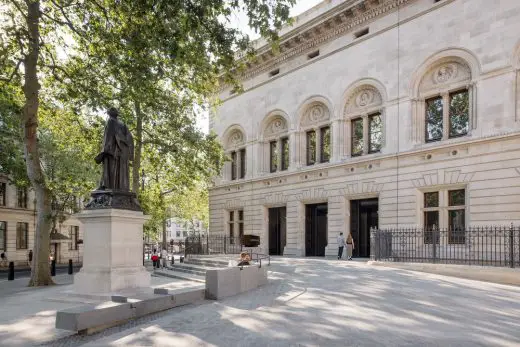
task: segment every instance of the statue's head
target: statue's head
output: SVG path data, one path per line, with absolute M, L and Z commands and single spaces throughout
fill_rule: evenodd
M 112 117 L 117 118 L 119 114 L 118 110 L 114 107 L 110 107 L 107 112 L 110 117 Z

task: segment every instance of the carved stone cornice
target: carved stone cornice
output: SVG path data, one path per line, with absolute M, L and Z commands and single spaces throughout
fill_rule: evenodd
M 366 0 L 353 6 L 350 2 L 346 2 L 347 7 L 339 5 L 323 15 L 323 20 L 317 24 L 312 25 L 304 29 L 298 28 L 281 37 L 280 53 L 274 54 L 269 44 L 259 49 L 255 61 L 248 62 L 248 68 L 239 76 L 241 80 L 245 80 L 250 79 L 273 68 L 275 66 L 291 58 L 338 37 L 379 17 L 395 11 L 398 7 L 416 0 Z

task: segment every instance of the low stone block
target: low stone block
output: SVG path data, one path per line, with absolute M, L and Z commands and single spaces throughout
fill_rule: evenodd
M 79 331 L 101 326 L 111 325 L 117 322 L 128 320 L 134 317 L 134 310 L 130 303 L 112 303 L 111 302 L 98 305 L 85 305 L 71 308 L 60 311 L 57 312 L 55 327 L 59 329 Z
M 141 295 L 131 298 L 132 301 L 131 306 L 135 309 L 135 313 L 136 317 L 140 317 L 149 314 L 162 311 L 167 310 L 176 306 L 176 302 L 174 296 L 166 295 L 149 294 L 147 295 Z
M 243 268 L 237 267 L 230 267 L 221 269 L 209 270 L 206 273 L 206 297 L 209 299 L 219 299 L 239 294 L 251 290 L 267 283 L 267 270 L 265 267 L 251 266 L 244 266 Z

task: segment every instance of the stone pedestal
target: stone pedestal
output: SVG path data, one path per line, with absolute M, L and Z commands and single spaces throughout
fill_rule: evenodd
M 74 277 L 74 292 L 81 294 L 99 294 L 115 292 L 123 289 L 145 287 L 150 287 L 151 275 L 143 266 L 143 225 L 149 217 L 138 211 L 124 210 L 108 208 L 104 209 L 85 210 L 76 216 L 84 225 L 84 244 L 83 267 Z

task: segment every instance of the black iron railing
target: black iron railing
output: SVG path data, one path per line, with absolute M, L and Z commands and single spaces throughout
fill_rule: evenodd
M 235 254 L 240 254 L 243 250 L 242 241 L 240 237 L 231 237 L 219 235 L 207 235 L 205 236 L 197 236 L 187 237 L 185 240 L 185 256 L 187 257 L 194 254 L 199 255 Z
M 446 230 L 398 229 L 371 230 L 371 259 L 379 261 L 410 262 L 455 264 L 514 267 L 520 267 L 520 227 L 510 226 L 506 227 L 473 227 L 462 230 Z
M 239 237 L 231 237 L 220 235 L 207 235 L 205 236 L 195 236 L 186 238 L 184 244 L 185 257 L 187 258 L 191 255 L 237 255 L 243 252 L 247 252 L 251 258 L 251 262 L 258 264 L 261 268 L 262 264 L 262 261 L 267 262 L 270 266 L 270 256 L 266 254 L 260 253 L 257 249 L 247 246 L 247 238 Z

